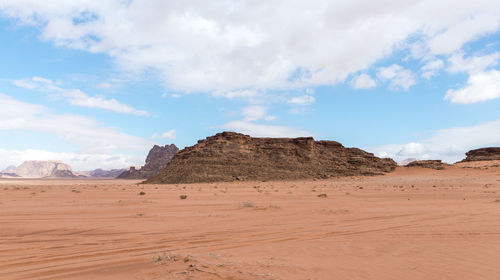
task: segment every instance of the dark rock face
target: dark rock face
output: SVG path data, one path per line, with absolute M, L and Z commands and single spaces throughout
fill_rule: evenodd
M 466 158 L 460 162 L 482 161 L 489 160 L 500 160 L 500 147 L 489 147 L 487 148 L 483 148 L 472 150 L 466 153 Z
M 418 161 L 413 161 L 406 165 L 404 166 L 407 167 L 416 167 L 429 168 L 438 170 L 442 170 L 446 168 L 449 164 L 444 163 L 440 160 L 416 160 Z
M 146 183 L 186 183 L 249 180 L 286 180 L 324 178 L 340 176 L 369 175 L 375 175 L 393 171 L 397 165 L 392 159 L 382 159 L 357 148 L 346 148 L 336 141 L 314 141 L 312 137 L 302 138 L 253 138 L 247 135 L 231 132 L 223 132 L 199 141 L 196 145 L 188 147 L 177 153 L 167 167 L 155 176 L 146 181 Z
M 145 165 L 140 169 L 136 169 L 135 167 L 131 167 L 128 171 L 122 173 L 116 178 L 125 179 L 145 179 L 150 178 L 155 175 L 160 171 L 165 168 L 170 161 L 179 150 L 174 144 L 166 145 L 163 147 L 156 145 L 150 150 L 146 159 Z
M 97 178 L 115 178 L 119 176 L 121 174 L 127 170 L 123 169 L 118 169 L 106 170 L 100 169 L 96 169 L 94 170 L 89 172 L 90 177 Z

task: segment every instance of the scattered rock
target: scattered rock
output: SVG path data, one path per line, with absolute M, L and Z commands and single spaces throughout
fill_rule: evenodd
M 180 199 L 187 199 L 187 195 L 183 194 L 184 195 L 180 195 Z
M 142 191 L 137 195 L 144 195 L 147 194 L 143 191 Z
M 323 193 L 321 194 L 316 195 L 321 198 L 326 198 L 327 196 L 328 195 Z
M 397 165 L 392 159 L 383 159 L 376 157 L 372 154 L 356 148 L 346 148 L 336 141 L 315 141 L 312 137 L 294 138 L 253 138 L 247 135 L 231 132 L 223 132 L 199 141 L 196 145 L 188 147 L 177 153 L 165 169 L 146 181 L 146 183 L 189 183 L 227 181 L 270 180 L 319 179 L 342 176 L 377 175 L 393 171 Z

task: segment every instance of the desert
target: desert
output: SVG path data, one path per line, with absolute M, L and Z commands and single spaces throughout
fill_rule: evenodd
M 443 0 L 372 1 L 368 0 L 253 1 L 249 0 L 200 1 L 150 0 L 0 0 L 0 280 L 471 280 L 500 280 L 500 0 L 463 1 Z
M 418 167 L 399 167 L 393 172 L 378 176 L 358 176 L 308 180 L 278 181 L 245 181 L 164 185 L 142 184 L 137 180 L 30 179 L 0 179 L 0 279 L 424 279 L 498 279 L 500 251 L 500 161 L 478 161 L 460 163 L 441 170 Z

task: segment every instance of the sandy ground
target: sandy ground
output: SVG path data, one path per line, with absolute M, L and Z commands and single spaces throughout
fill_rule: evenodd
M 103 180 L 0 180 L 0 279 L 289 279 L 500 279 L 500 166 L 489 168 L 473 165 L 439 171 L 416 168 L 398 168 L 396 172 L 384 176 L 344 178 L 327 180 L 282 182 L 248 182 L 178 185 L 137 185 L 137 181 Z M 187 194 L 187 199 L 179 199 L 181 194 Z

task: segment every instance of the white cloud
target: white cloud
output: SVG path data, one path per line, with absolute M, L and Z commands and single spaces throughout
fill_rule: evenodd
M 59 136 L 66 141 L 80 145 L 82 153 L 106 153 L 112 151 L 143 151 L 152 146 L 152 142 L 142 138 L 123 133 L 114 128 L 104 126 L 103 124 L 91 118 L 76 115 L 66 114 L 54 114 L 48 108 L 39 105 L 22 102 L 4 94 L 0 94 L 0 130 L 20 130 L 31 131 L 54 134 Z
M 376 86 L 376 82 L 372 78 L 370 75 L 363 73 L 353 78 L 350 83 L 353 88 L 358 89 L 367 89 L 372 88 Z
M 152 70 L 156 72 L 167 88 L 185 92 L 199 91 L 220 93 L 220 95 L 235 98 L 244 89 L 297 89 L 342 82 L 350 75 L 366 69 L 395 50 L 408 47 L 404 42 L 409 38 L 418 37 L 422 57 L 439 54 L 450 54 L 460 49 L 463 44 L 499 29 L 500 2 L 491 0 L 469 1 L 442 0 L 392 1 L 382 3 L 375 1 L 336 1 L 322 0 L 300 1 L 281 0 L 275 1 L 174 1 L 152 0 L 146 4 L 139 0 L 122 1 L 118 0 L 104 1 L 81 0 L 77 1 L 40 0 L 0 0 L 0 13 L 24 24 L 35 26 L 40 29 L 41 37 L 59 46 L 107 54 L 115 59 L 121 70 L 134 73 Z M 396 87 L 409 88 L 415 79 L 400 79 L 395 82 Z
M 473 126 L 444 129 L 436 131 L 431 137 L 414 142 L 405 144 L 399 144 L 380 146 L 366 149 L 380 156 L 390 157 L 394 159 L 398 162 L 407 158 L 432 159 L 441 159 L 447 162 L 455 162 L 465 158 L 465 153 L 469 150 L 483 147 L 500 146 L 500 119 Z
M 251 122 L 245 121 L 231 121 L 221 126 L 222 129 L 227 130 L 233 131 L 241 133 L 250 135 L 254 137 L 297 137 L 312 136 L 309 132 L 303 130 L 299 130 L 284 126 L 270 125 L 256 124 Z
M 443 61 L 439 59 L 435 59 L 426 63 L 425 65 L 421 67 L 422 75 L 425 79 L 429 79 L 433 76 L 436 75 L 437 71 L 444 67 L 444 63 Z
M 290 104 L 305 106 L 313 104 L 315 101 L 315 97 L 310 95 L 301 95 L 303 96 L 299 96 L 291 98 L 289 101 Z
M 453 103 L 457 103 L 466 104 L 474 103 L 500 98 L 500 71 L 496 70 L 489 70 L 491 71 L 473 73 L 468 77 L 467 85 L 463 88 L 455 90 L 448 90 L 445 96 L 445 100 L 449 100 Z
M 430 40 L 428 44 L 432 54 L 449 54 L 461 48 L 462 45 L 483 35 L 494 32 L 500 27 L 499 17 L 493 13 L 480 13 L 476 10 L 470 10 L 468 14 L 464 14 L 462 19 L 446 27 L 444 31 L 439 33 Z M 466 4 L 454 2 L 456 5 L 452 7 L 454 11 L 450 11 L 449 6 L 447 11 L 443 10 L 443 17 L 445 18 L 451 15 L 444 15 L 444 13 L 450 13 L 452 14 L 468 5 Z M 494 4 L 495 1 L 480 1 L 476 4 L 486 7 L 490 4 Z M 477 9 L 481 7 L 474 7 Z M 497 4 L 495 8 L 498 8 Z
M 212 95 L 218 97 L 222 97 L 230 99 L 241 98 L 253 98 L 258 96 L 260 94 L 255 90 L 243 90 L 229 91 L 225 91 L 219 90 L 213 92 Z
M 270 121 L 275 119 L 275 117 L 273 116 L 267 115 L 267 108 L 263 106 L 259 106 L 258 105 L 254 106 L 249 106 L 242 109 L 241 114 L 244 118 L 243 120 L 248 122 L 263 119 Z
M 108 89 L 112 87 L 112 85 L 111 84 L 107 82 L 102 82 L 104 83 L 100 83 L 96 85 L 97 88 L 106 89 Z
M 165 139 L 169 139 L 173 140 L 176 139 L 176 131 L 177 130 L 174 129 L 170 130 L 161 134 L 162 135 L 153 134 L 152 138 L 154 139 L 161 138 Z
M 14 85 L 31 90 L 35 90 L 52 93 L 53 97 L 66 99 L 69 104 L 80 107 L 95 108 L 111 111 L 124 114 L 131 114 L 139 116 L 146 116 L 150 114 L 145 111 L 136 109 L 120 102 L 115 99 L 107 99 L 101 96 L 96 96 L 92 97 L 78 89 L 66 89 L 59 86 L 51 80 L 39 77 L 32 77 L 34 78 L 13 81 Z
M 487 55 L 479 56 L 471 56 L 464 58 L 464 52 L 460 52 L 452 55 L 449 59 L 450 65 L 448 69 L 451 73 L 462 72 L 476 73 L 495 66 L 498 65 L 498 61 L 500 57 L 500 52 L 495 52 Z
M 412 86 L 416 84 L 416 80 L 415 76 L 411 70 L 402 67 L 396 64 L 393 64 L 387 67 L 380 67 L 378 70 L 377 76 L 380 80 L 390 81 L 390 86 L 395 89 L 399 88 L 407 90 Z

